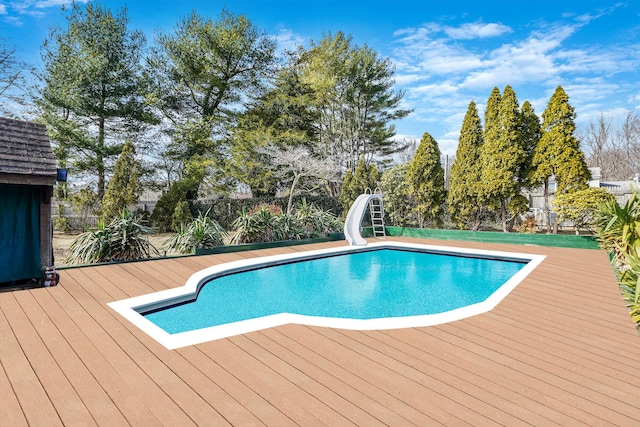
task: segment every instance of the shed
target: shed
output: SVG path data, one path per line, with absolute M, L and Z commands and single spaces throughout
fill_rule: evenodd
M 0 283 L 12 282 L 41 277 L 43 268 L 53 266 L 51 204 L 53 188 L 56 182 L 57 171 L 46 126 L 41 124 L 0 117 Z

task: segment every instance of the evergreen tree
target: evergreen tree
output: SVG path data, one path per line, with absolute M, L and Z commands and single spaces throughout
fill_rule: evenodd
M 509 203 L 512 198 L 518 195 L 520 189 L 517 178 L 522 164 L 526 156 L 520 131 L 520 116 L 518 102 L 514 92 L 511 87 L 507 86 L 499 103 L 497 114 L 493 103 L 495 90 L 488 102 L 486 116 L 485 138 L 481 154 L 482 182 L 484 196 L 499 213 L 504 231 L 508 233 L 513 217 L 509 211 Z
M 100 200 L 104 194 L 108 160 L 118 155 L 122 150 L 122 140 L 139 133 L 144 124 L 158 122 L 144 102 L 145 82 L 142 76 L 141 57 L 145 39 L 141 32 L 128 30 L 129 20 L 125 9 L 115 15 L 94 2 L 83 6 L 74 3 L 67 18 L 68 26 L 66 30 L 55 28 L 42 47 L 44 70 L 41 76 L 44 86 L 37 102 L 41 118 L 49 127 L 51 139 L 58 145 L 56 151 L 58 155 L 71 157 L 74 170 L 94 175 L 97 180 L 97 192 Z
M 126 142 L 119 157 L 116 162 L 114 168 L 114 174 L 108 185 L 107 189 L 102 202 L 102 218 L 106 222 L 121 216 L 121 211 L 137 203 L 142 190 L 142 186 L 139 180 L 139 176 L 141 169 L 139 162 L 135 158 L 135 151 L 132 142 Z
M 230 157 L 226 163 L 226 171 L 239 181 L 250 186 L 254 198 L 266 195 L 275 196 L 278 186 L 278 171 L 270 160 L 265 148 L 292 149 L 298 147 L 311 147 L 316 139 L 315 121 L 318 117 L 313 109 L 314 95 L 312 89 L 301 81 L 295 68 L 287 66 L 279 75 L 273 88 L 260 97 L 246 112 L 239 116 L 237 124 L 232 131 L 230 153 Z
M 480 161 L 480 154 L 483 142 L 483 131 L 475 102 L 471 101 L 464 119 L 454 162 L 451 168 L 449 181 L 448 204 L 448 209 L 453 219 L 460 228 L 468 228 L 474 231 L 479 229 L 484 209 L 481 187 L 482 181 L 482 173 Z
M 368 189 L 374 191 L 378 184 L 380 176 L 378 171 L 374 164 L 367 164 L 363 156 L 359 162 L 354 173 L 352 175 L 348 170 L 343 179 L 339 200 L 343 207 L 344 212 L 346 214 L 355 200 Z
M 540 140 L 533 153 L 532 170 L 532 182 L 539 185 L 543 185 L 545 204 L 545 210 L 547 217 L 548 231 L 551 231 L 549 208 L 549 197 L 551 193 L 549 186 L 549 179 L 554 175 L 557 184 L 556 193 L 560 194 L 587 188 L 590 174 L 585 161 L 584 154 L 580 149 L 580 141 L 574 136 L 575 128 L 575 114 L 574 109 L 569 103 L 569 97 L 561 86 L 558 86 L 551 98 L 543 114 L 542 133 Z
M 310 86 L 315 93 L 316 99 L 315 107 L 318 115 L 317 125 L 319 144 L 316 151 L 339 158 L 344 168 L 354 170 L 363 154 L 368 160 L 375 155 L 381 157 L 395 153 L 404 147 L 393 139 L 395 129 L 391 122 L 406 116 L 411 112 L 400 107 L 404 92 L 394 91 L 393 68 L 391 61 L 387 58 L 380 58 L 377 52 L 367 46 L 358 46 L 353 43 L 352 37 L 339 32 L 335 35 L 329 34 L 318 42 L 312 42 L 309 50 L 300 49 L 298 53 L 302 81 Z
M 411 194 L 410 187 L 407 177 L 410 165 L 408 162 L 402 164 L 398 164 L 383 172 L 380 182 L 380 186 L 382 190 L 385 215 L 391 220 L 391 224 L 401 227 L 411 226 L 416 224 L 414 211 L 415 207 L 415 202 Z
M 542 134 L 540 121 L 529 101 L 525 101 L 522 107 L 520 117 L 520 130 L 522 137 L 525 154 L 523 161 L 520 166 L 520 171 L 518 177 L 520 187 L 530 189 L 532 186 L 531 181 L 533 158 L 533 154 L 540 140 Z
M 441 154 L 437 142 L 430 134 L 425 132 L 410 165 L 407 177 L 410 184 L 411 193 L 416 201 L 416 212 L 418 215 L 419 227 L 421 228 L 428 224 L 432 224 L 438 226 L 442 223 L 442 206 L 445 200 L 446 194 L 444 183 L 444 171 L 441 164 Z
M 192 189 L 196 192 L 207 175 L 214 174 L 217 190 L 224 191 L 231 184 L 223 172 L 228 147 L 226 135 L 234 121 L 240 107 L 248 100 L 260 95 L 265 81 L 272 75 L 275 58 L 275 42 L 260 31 L 246 16 L 233 14 L 223 9 L 216 21 L 203 17 L 194 12 L 180 21 L 173 33 L 158 35 L 156 47 L 148 60 L 154 83 L 153 97 L 155 107 L 160 111 L 170 125 L 167 131 L 172 140 L 167 153 L 171 158 L 182 161 L 185 166 L 181 176 L 196 187 Z

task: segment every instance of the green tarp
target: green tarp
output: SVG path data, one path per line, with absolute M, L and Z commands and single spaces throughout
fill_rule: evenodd
M 41 264 L 40 253 L 40 223 L 39 219 L 40 201 L 40 187 L 35 186 L 0 184 L 0 283 L 40 277 Z

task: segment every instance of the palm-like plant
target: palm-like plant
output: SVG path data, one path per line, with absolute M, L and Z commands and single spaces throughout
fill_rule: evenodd
M 617 271 L 618 281 L 619 285 L 633 321 L 638 325 L 640 325 L 640 258 L 637 253 L 634 251 L 626 255 L 626 268 Z
M 595 229 L 602 247 L 613 255 L 616 262 L 624 263 L 626 254 L 633 252 L 640 254 L 640 199 L 635 189 L 629 199 L 622 207 L 614 200 L 607 201 L 599 206 L 594 213 L 594 221 Z
M 245 211 L 230 225 L 237 231 L 232 240 L 233 244 L 252 243 L 269 242 L 279 240 L 282 234 L 279 230 L 279 225 L 277 219 L 278 215 L 273 214 L 268 206 L 261 206 L 258 210 L 252 213 Z
M 262 206 L 253 213 L 245 211 L 231 224 L 236 231 L 232 244 L 269 242 L 279 240 L 297 240 L 306 238 L 323 236 L 330 232 L 341 230 L 343 225 L 334 215 L 316 208 L 303 200 L 302 205 L 291 215 L 278 212 L 267 206 Z
M 327 235 L 328 233 L 335 232 L 342 230 L 343 226 L 342 222 L 334 215 L 327 211 L 317 208 L 314 204 L 308 204 L 304 197 L 295 212 L 295 217 L 298 224 L 305 232 L 307 238 L 318 237 Z
M 227 237 L 227 232 L 220 226 L 218 222 L 208 216 L 209 211 L 203 215 L 200 211 L 197 217 L 187 225 L 181 224 L 176 233 L 164 242 L 164 248 L 167 250 L 173 250 L 180 253 L 186 254 L 195 252 L 196 249 L 211 248 L 224 245 Z
M 72 264 L 77 263 L 84 264 L 117 261 L 130 261 L 159 255 L 157 250 L 144 235 L 153 234 L 153 229 L 144 225 L 138 215 L 125 210 L 121 211 L 120 217 L 114 219 L 106 226 L 104 221 L 99 221 L 96 230 L 88 230 L 77 237 L 71 244 L 66 262 Z
M 614 200 L 603 203 L 594 213 L 595 227 L 601 246 L 612 255 L 612 260 L 620 288 L 632 318 L 635 323 L 640 326 L 640 199 L 635 189 L 629 199 L 622 207 Z

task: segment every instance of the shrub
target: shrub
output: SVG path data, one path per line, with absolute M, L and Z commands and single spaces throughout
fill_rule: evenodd
M 264 197 L 242 198 L 243 199 L 222 198 L 203 201 L 188 201 L 193 212 L 205 212 L 210 210 L 210 216 L 216 219 L 219 224 L 224 228 L 229 230 L 233 228 L 232 224 L 243 212 L 247 212 L 261 205 L 274 205 L 283 211 L 286 210 L 288 199 L 287 197 L 274 197 L 266 196 Z M 294 196 L 294 205 L 299 205 L 304 198 L 315 206 L 338 217 L 342 214 L 342 208 L 337 197 L 320 196 L 308 195 Z
M 79 235 L 71 244 L 66 262 L 71 264 L 76 263 L 84 264 L 115 261 L 126 261 L 147 258 L 159 254 L 157 250 L 143 235 L 154 233 L 152 229 L 139 222 L 139 217 L 125 209 L 121 213 L 120 218 L 114 218 L 107 226 L 101 219 L 96 230 L 89 230 Z
M 553 210 L 563 219 L 569 220 L 574 223 L 576 236 L 580 229 L 589 229 L 593 228 L 594 222 L 594 212 L 602 204 L 608 202 L 617 204 L 613 195 L 603 188 L 590 188 L 556 195 L 553 201 Z
M 184 227 L 185 224 L 189 224 L 193 219 L 189 205 L 186 200 L 180 200 L 176 205 L 174 212 L 172 216 L 172 227 L 174 230 L 178 230 Z
M 71 222 L 69 218 L 65 216 L 65 208 L 63 204 L 60 204 L 58 208 L 58 216 L 54 220 L 54 228 L 61 232 L 66 233 L 72 230 Z
M 280 240 L 297 240 L 305 238 L 319 237 L 342 229 L 342 223 L 337 217 L 330 213 L 317 208 L 309 204 L 304 200 L 291 216 L 283 213 L 276 206 L 264 205 L 248 210 L 243 211 L 232 224 L 235 234 L 232 240 L 233 244 L 270 242 Z
M 213 219 L 208 217 L 209 212 L 203 215 L 200 211 L 197 217 L 185 226 L 183 222 L 175 234 L 165 241 L 164 246 L 165 250 L 173 250 L 182 254 L 194 253 L 196 249 L 211 248 L 224 245 L 228 233 Z
M 527 215 L 520 225 L 519 230 L 522 233 L 528 234 L 532 234 L 536 233 L 537 227 L 536 220 L 535 216 L 531 215 Z

